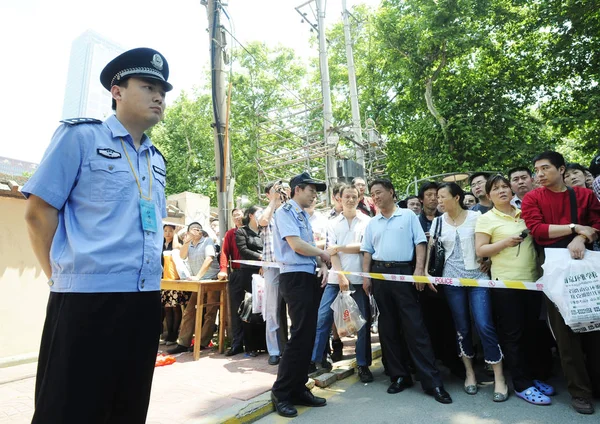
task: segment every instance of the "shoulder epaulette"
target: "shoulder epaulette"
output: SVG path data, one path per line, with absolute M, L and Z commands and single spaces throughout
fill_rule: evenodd
M 153 150 L 161 156 L 165 164 L 166 166 L 168 162 L 164 156 L 160 151 L 155 145 L 152 145 Z
M 103 121 L 97 119 L 91 118 L 68 118 L 70 119 L 66 119 L 59 121 L 62 123 L 66 124 L 70 126 L 82 124 L 101 124 L 102 122 Z
M 289 203 L 285 203 L 282 207 L 284 210 L 289 211 L 292 207 L 293 206 Z

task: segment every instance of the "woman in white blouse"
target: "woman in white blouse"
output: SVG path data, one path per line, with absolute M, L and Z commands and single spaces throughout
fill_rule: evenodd
M 503 356 L 493 322 L 489 289 L 481 287 L 463 287 L 445 286 L 445 294 L 452 313 L 457 335 L 457 348 L 466 370 L 464 389 L 466 393 L 473 395 L 478 391 L 472 360 L 474 353 L 472 338 L 471 314 L 473 315 L 475 327 L 482 343 L 485 361 L 493 366 L 495 379 L 494 402 L 504 402 L 508 396 L 508 389 L 503 375 L 502 362 Z M 463 204 L 465 193 L 456 183 L 443 183 L 438 190 L 438 203 L 445 213 L 434 220 L 429 234 L 436 235 L 439 224 L 441 227 L 441 238 L 445 251 L 444 277 L 478 279 L 489 279 L 487 273 L 489 266 L 477 258 L 475 250 L 475 226 L 480 213 L 466 209 Z

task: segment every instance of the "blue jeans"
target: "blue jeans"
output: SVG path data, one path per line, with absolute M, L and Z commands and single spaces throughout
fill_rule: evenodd
M 453 317 L 457 334 L 457 346 L 459 357 L 473 358 L 474 352 L 472 338 L 471 313 L 472 313 L 476 330 L 481 340 L 486 363 L 494 364 L 500 362 L 503 356 L 493 322 L 491 308 L 492 308 L 491 297 L 489 289 L 480 287 L 461 287 L 447 286 L 443 288 Z
M 328 341 L 333 322 L 333 312 L 331 305 L 337 296 L 340 289 L 338 284 L 327 284 L 321 299 L 318 314 L 317 329 L 311 362 L 320 362 L 323 358 L 325 347 Z M 367 366 L 371 365 L 370 344 L 370 312 L 369 299 L 360 285 L 353 285 L 351 290 L 355 290 L 352 296 L 357 304 L 362 316 L 368 322 L 359 330 L 356 345 L 356 353 L 357 365 L 362 366 Z

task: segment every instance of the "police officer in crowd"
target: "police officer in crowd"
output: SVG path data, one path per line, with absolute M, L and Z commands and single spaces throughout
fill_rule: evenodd
M 32 423 L 66 424 L 73 423 L 145 423 L 161 326 L 160 282 L 162 273 L 161 256 L 163 238 L 161 218 L 166 217 L 165 184 L 166 170 L 164 158 L 144 132 L 162 120 L 165 107 L 165 93 L 171 90 L 168 63 L 160 53 L 146 47 L 125 52 L 107 64 L 100 76 L 101 83 L 112 94 L 114 114 L 104 121 L 82 118 L 65 120 L 55 133 L 40 165 L 22 191 L 27 198 L 26 220 L 33 249 L 49 281 L 50 293 L 40 349 L 35 392 L 35 410 Z M 116 355 L 112 346 L 120 346 Z
M 323 286 L 327 280 L 327 264 L 330 260 L 330 256 L 326 251 L 316 248 L 308 214 L 303 210 L 311 205 L 318 193 L 326 190 L 326 183 L 312 179 L 306 171 L 305 172 L 292 178 L 290 182 L 291 199 L 274 212 L 275 225 L 273 234 L 274 254 L 280 266 L 280 277 L 279 288 L 281 295 L 288 306 L 288 311 L 291 321 L 291 336 L 286 346 L 278 368 L 277 378 L 272 388 L 271 399 L 278 413 L 286 418 L 298 415 L 294 405 L 317 406 L 324 406 L 327 400 L 314 396 L 306 387 L 307 378 L 313 342 L 315 338 L 320 292 L 320 286 L 315 272 L 317 265 L 321 268 L 317 277 L 323 277 Z
M 408 368 L 409 358 L 404 357 L 406 350 L 403 346 L 402 333 L 404 335 L 408 349 L 425 392 L 441 403 L 452 403 L 451 397 L 444 389 L 440 373 L 435 364 L 435 359 L 429 335 L 425 326 L 416 290 L 424 290 L 424 284 L 413 285 L 401 282 L 363 278 L 363 287 L 366 293 L 373 292 L 380 313 L 379 324 L 379 331 L 386 372 L 391 377 L 391 384 L 388 389 L 389 394 L 399 393 L 414 384 Z M 416 215 L 411 211 L 397 207 L 395 203 L 395 191 L 391 181 L 384 179 L 376 179 L 371 182 L 369 187 L 371 195 L 379 211 L 367 225 L 360 250 L 363 254 L 363 272 L 408 275 L 424 275 L 424 270 L 426 255 L 426 237 Z M 416 264 L 413 269 L 412 260 L 416 256 Z

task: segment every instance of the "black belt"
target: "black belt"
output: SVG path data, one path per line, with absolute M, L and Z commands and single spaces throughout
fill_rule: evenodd
M 411 262 L 386 261 L 382 261 L 374 260 L 373 262 L 373 266 L 389 268 L 395 268 L 407 266 L 412 266 Z

